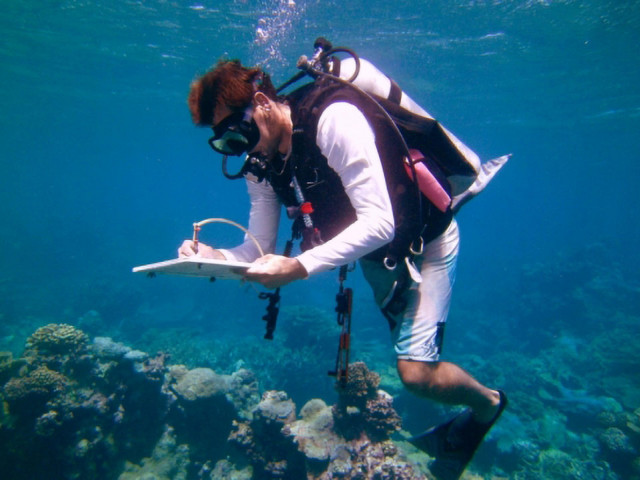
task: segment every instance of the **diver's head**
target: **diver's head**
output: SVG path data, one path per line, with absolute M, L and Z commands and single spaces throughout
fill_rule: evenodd
M 214 150 L 224 155 L 239 156 L 254 149 L 259 142 L 262 135 L 261 129 L 254 118 L 255 107 L 268 108 L 268 104 L 277 99 L 277 95 L 268 75 L 257 68 L 244 68 L 238 60 L 223 60 L 204 75 L 192 82 L 188 98 L 188 103 L 193 122 L 197 125 L 212 127 L 214 133 L 208 142 Z

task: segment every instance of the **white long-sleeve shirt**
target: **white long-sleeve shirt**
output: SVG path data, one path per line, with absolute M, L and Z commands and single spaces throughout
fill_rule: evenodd
M 320 117 L 317 130 L 316 142 L 321 152 L 328 159 L 328 164 L 339 176 L 356 214 L 356 221 L 328 241 L 301 254 L 296 257 L 310 275 L 352 262 L 390 242 L 394 234 L 394 218 L 380 159 L 375 144 L 374 133 L 363 114 L 354 105 L 344 102 L 337 102 L 326 108 Z M 248 230 L 259 242 L 265 253 L 274 253 L 281 210 L 281 205 L 271 186 L 267 182 L 255 183 L 247 181 L 251 204 Z M 251 262 L 259 257 L 259 252 L 252 241 L 245 237 L 245 242 L 234 248 L 222 251 L 226 258 L 230 260 Z

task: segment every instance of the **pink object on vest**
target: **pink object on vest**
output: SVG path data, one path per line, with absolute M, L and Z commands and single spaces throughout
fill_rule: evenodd
M 407 161 L 404 162 L 405 169 L 410 178 L 413 180 L 413 173 L 411 163 L 415 170 L 417 178 L 417 183 L 420 190 L 440 211 L 445 212 L 451 203 L 451 198 L 444 188 L 440 184 L 434 176 L 423 162 L 424 156 L 419 150 L 413 149 L 409 149 L 411 164 Z

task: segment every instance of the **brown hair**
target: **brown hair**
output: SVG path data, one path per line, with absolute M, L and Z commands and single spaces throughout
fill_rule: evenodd
M 256 91 L 262 91 L 268 96 L 273 99 L 277 98 L 277 94 L 270 80 L 269 76 L 256 67 L 252 68 L 242 67 L 240 60 L 220 60 L 217 65 L 202 76 L 192 82 L 187 101 L 194 124 L 201 126 L 212 126 L 215 108 L 220 105 L 225 105 L 234 111 L 240 111 L 249 106 Z M 261 84 L 257 84 L 261 80 Z

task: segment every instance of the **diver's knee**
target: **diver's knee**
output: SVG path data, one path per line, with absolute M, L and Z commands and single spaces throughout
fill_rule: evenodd
M 437 367 L 437 362 L 416 362 L 403 360 L 399 360 L 397 366 L 398 372 L 403 385 L 410 391 L 424 394 L 428 394 L 437 388 L 437 376 L 434 374 Z

